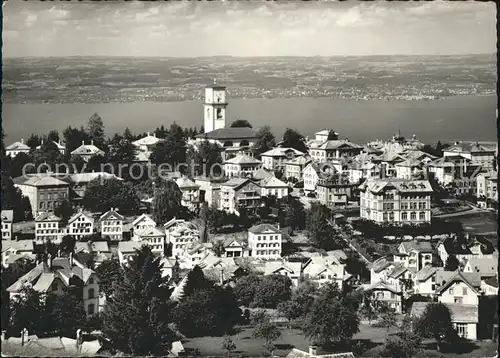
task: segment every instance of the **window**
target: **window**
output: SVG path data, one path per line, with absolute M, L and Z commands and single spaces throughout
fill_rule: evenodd
M 461 297 L 454 297 L 454 303 L 461 304 L 463 303 L 463 298 Z
M 452 295 L 454 294 L 454 289 L 452 288 L 449 289 L 449 294 Z
M 462 294 L 463 296 L 467 296 L 467 289 L 468 288 L 464 287 L 462 289 Z
M 416 213 L 415 212 L 411 212 L 410 215 L 410 219 L 412 220 L 416 220 Z
M 94 315 L 95 313 L 95 305 L 93 304 L 89 304 L 88 307 L 88 315 Z
M 93 288 L 90 288 L 88 291 L 88 299 L 90 299 L 94 298 L 95 293 Z
M 419 219 L 422 220 L 420 221 L 425 220 L 425 212 L 420 212 L 419 217 Z
M 402 220 L 404 221 L 408 220 L 408 216 L 406 212 L 403 212 L 401 215 Z
M 94 283 L 94 279 L 91 277 L 88 282 L 88 284 L 93 284 Z
M 467 324 L 463 323 L 456 323 L 455 325 L 455 329 L 458 335 L 459 336 L 463 338 L 467 338 L 468 336 Z

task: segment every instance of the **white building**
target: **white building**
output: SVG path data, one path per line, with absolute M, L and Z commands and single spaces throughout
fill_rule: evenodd
M 303 181 L 304 185 L 304 191 L 309 192 L 314 192 L 316 189 L 317 182 L 320 178 L 321 173 L 320 169 L 316 163 L 312 162 L 311 162 L 303 169 L 302 174 Z
M 118 242 L 117 252 L 119 261 L 122 266 L 126 265 L 132 258 L 136 253 L 137 250 L 140 250 L 143 245 L 143 243 L 142 242 L 132 241 L 122 241 Z
M 93 235 L 94 231 L 94 220 L 90 214 L 86 214 L 82 210 L 71 217 L 68 221 L 66 234 L 74 236 L 77 239 L 82 239 L 89 236 Z
M 259 185 L 251 180 L 246 178 L 233 178 L 221 185 L 220 194 L 220 205 L 219 209 L 227 212 L 228 213 L 234 213 L 239 216 L 239 210 L 244 208 L 249 211 L 255 211 L 261 204 L 261 189 Z
M 305 156 L 301 156 L 290 160 L 285 161 L 285 168 L 284 177 L 287 179 L 294 178 L 298 181 L 301 181 L 303 176 L 303 170 L 311 161 L 310 157 Z
M 285 169 L 285 163 L 296 158 L 304 156 L 305 154 L 293 148 L 287 148 L 277 147 L 272 149 L 261 154 L 261 157 L 263 168 L 269 170 L 281 170 Z
M 147 214 L 143 214 L 138 217 L 132 222 L 132 228 L 133 232 L 141 230 L 147 228 L 155 228 L 157 225 L 155 221 L 148 215 Z
M 33 260 L 37 257 L 33 254 L 34 245 L 32 240 L 3 240 L 2 242 L 1 257 L 2 261 L 2 265 L 5 269 L 11 264 L 20 259 L 25 258 Z
M 303 265 L 302 274 L 318 284 L 320 287 L 326 283 L 336 283 L 340 289 L 342 289 L 343 283 L 350 276 L 345 271 L 345 265 L 341 264 L 335 256 L 313 256 Z
M 10 145 L 5 148 L 6 155 L 11 157 L 12 159 L 20 153 L 24 153 L 28 155 L 30 151 L 30 147 L 24 143 L 24 139 L 20 139 L 22 140 L 20 142 L 16 142 Z
M 492 169 L 494 165 L 494 161 L 496 160 L 496 155 L 498 148 L 498 144 L 494 142 L 481 143 L 477 142 L 456 142 L 454 145 L 443 150 L 443 157 L 461 156 L 471 160 L 472 163 L 478 164 L 482 166 L 483 168 Z
M 200 186 L 188 178 L 184 176 L 175 180 L 176 183 L 180 190 L 182 194 L 181 205 L 188 208 L 190 210 L 195 210 L 198 206 L 200 202 Z
M 161 142 L 165 141 L 165 139 L 159 138 L 156 137 L 156 133 L 153 133 L 153 135 L 150 135 L 150 132 L 147 132 L 147 135 L 131 143 L 135 146 L 136 146 L 139 151 L 150 154 L 156 145 Z
M 282 233 L 278 228 L 269 224 L 262 224 L 251 227 L 248 231 L 248 240 L 249 256 L 262 259 L 275 259 L 281 257 L 282 249 Z
M 262 180 L 259 184 L 261 188 L 261 196 L 270 196 L 272 195 L 279 199 L 287 197 L 289 192 L 289 188 L 288 184 L 280 180 L 273 176 Z
M 292 283 L 292 287 L 297 287 L 299 283 L 301 275 L 302 264 L 299 262 L 292 262 L 277 260 L 279 261 L 267 261 L 265 264 L 264 275 L 280 275 L 289 277 Z
M 205 88 L 204 118 L 204 129 L 206 133 L 219 129 L 225 128 L 226 124 L 226 109 L 228 104 L 226 100 L 226 87 L 224 86 L 217 85 L 214 79 L 214 84 Z
M 104 238 L 108 238 L 114 241 L 118 241 L 122 240 L 123 236 L 123 223 L 125 218 L 114 209 L 112 209 L 100 216 L 99 220 L 101 235 Z
M 172 253 L 172 257 L 180 257 L 185 256 L 187 250 L 191 248 L 192 245 L 200 241 L 200 233 L 197 226 L 190 222 L 183 220 L 174 218 L 167 222 L 164 226 L 165 231 L 166 235 L 166 242 L 171 245 Z
M 38 215 L 35 219 L 35 239 L 37 243 L 44 243 L 48 241 L 55 243 L 59 243 L 66 230 L 60 227 L 60 223 L 61 219 L 55 215 L 49 212 L 45 212 Z
M 245 154 L 240 154 L 235 157 L 227 160 L 224 163 L 224 172 L 227 177 L 252 177 L 255 172 L 260 169 L 262 165 L 261 161 L 250 156 Z
M 1 210 L 1 226 L 2 240 L 9 240 L 12 238 L 13 210 Z
M 82 145 L 77 148 L 71 152 L 71 155 L 74 156 L 82 158 L 85 162 L 88 162 L 90 158 L 99 155 L 103 156 L 106 153 L 94 145 L 93 141 L 92 139 L 91 144 L 86 145 L 84 141 L 82 141 Z
M 371 179 L 360 185 L 360 217 L 377 222 L 411 223 L 429 223 L 431 220 L 431 198 L 433 190 L 428 180 L 381 179 Z
M 487 208 L 489 202 L 494 203 L 498 203 L 497 178 L 497 171 L 491 171 L 486 173 L 480 173 L 476 178 L 478 205 L 483 208 Z
M 138 230 L 134 230 L 134 235 L 132 240 L 137 242 L 141 242 L 146 245 L 148 245 L 152 253 L 160 256 L 164 256 L 165 250 L 165 233 L 158 228 L 154 227 L 147 227 Z

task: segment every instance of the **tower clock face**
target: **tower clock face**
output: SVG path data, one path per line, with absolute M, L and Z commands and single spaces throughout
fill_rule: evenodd
M 223 98 L 223 94 L 219 92 L 220 93 L 216 93 L 215 96 L 217 102 L 221 102 Z

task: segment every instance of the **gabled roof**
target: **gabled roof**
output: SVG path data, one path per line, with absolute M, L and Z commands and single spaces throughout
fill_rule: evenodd
M 117 180 L 123 180 L 123 179 L 113 174 L 112 174 L 105 172 L 92 172 L 90 173 L 81 173 L 71 174 L 69 177 L 72 182 L 77 183 L 87 183 L 93 180 L 98 178 L 104 180 L 116 179 Z
M 61 220 L 61 218 L 50 212 L 43 212 L 39 214 L 35 219 L 36 222 L 44 222 L 55 221 L 57 222 Z
M 431 266 L 426 266 L 419 271 L 418 271 L 415 277 L 416 280 L 419 281 L 423 282 L 430 278 L 433 275 L 438 271 L 438 268 Z
M 454 323 L 478 323 L 478 305 L 454 304 L 449 304 L 445 304 L 450 310 L 452 321 Z M 436 304 L 432 302 L 413 302 L 412 307 L 410 315 L 413 317 L 418 317 L 422 316 L 428 304 Z
M 481 284 L 481 279 L 479 275 L 474 273 L 470 274 L 464 273 L 457 270 L 443 283 L 439 282 L 436 278 L 436 282 L 439 286 L 436 290 L 436 294 L 440 294 L 444 291 L 455 282 L 463 282 L 469 286 L 473 291 L 474 293 L 479 294 L 479 292 L 477 289 Z
M 473 257 L 468 260 L 466 266 L 470 266 L 473 272 L 480 273 L 481 277 L 494 276 L 498 274 L 498 260 L 493 258 L 485 258 Z
M 29 151 L 30 149 L 30 147 L 22 142 L 15 142 L 4 149 L 7 151 L 16 151 L 25 150 Z
M 420 167 L 422 166 L 422 162 L 420 160 L 414 159 L 409 158 L 401 162 L 395 164 L 396 167 L 409 167 L 411 168 Z
M 415 250 L 416 251 L 426 253 L 432 253 L 433 249 L 431 243 L 428 241 L 406 241 L 401 243 L 401 245 L 407 253 L 408 253 Z
M 244 127 L 235 127 L 233 128 L 223 128 L 214 130 L 210 132 L 197 135 L 195 138 L 204 139 L 223 140 L 246 139 L 257 139 L 256 131 L 250 128 Z
M 144 214 L 141 215 L 132 222 L 132 226 L 135 226 L 140 222 L 145 219 L 150 220 L 154 222 L 154 220 L 148 215 L 144 213 Z M 155 224 L 156 226 L 156 223 Z
M 394 264 L 391 260 L 390 262 L 386 257 L 381 257 L 370 264 L 370 269 L 374 270 L 375 273 L 378 273 Z
M 273 234 L 281 234 L 281 231 L 276 227 L 270 224 L 264 223 L 265 224 L 260 224 L 253 226 L 247 230 L 254 234 L 272 233 Z
M 304 155 L 304 156 L 295 157 L 295 158 L 285 161 L 285 164 L 288 165 L 304 166 L 313 160 L 309 157 Z
M 13 210 L 1 210 L 1 222 L 4 223 L 12 223 L 13 219 Z
M 261 167 L 256 171 L 253 174 L 252 179 L 259 181 L 273 177 L 274 177 L 274 173 L 265 169 Z
M 409 271 L 413 273 L 414 275 L 415 271 L 401 264 L 398 265 L 396 265 L 393 269 L 388 275 L 390 277 L 395 279 L 407 271 Z
M 33 242 L 32 240 L 18 240 L 20 241 L 12 240 L 2 240 L 2 252 L 3 252 L 10 249 L 11 248 L 17 251 L 32 252 L 34 247 Z
M 242 186 L 252 182 L 253 183 L 258 186 L 259 185 L 255 183 L 248 178 L 231 178 L 231 179 L 220 185 L 223 186 L 228 186 L 234 188 L 232 189 L 237 189 Z
M 180 189 L 191 189 L 189 188 L 196 189 L 200 186 L 188 178 L 184 176 L 182 177 L 175 180 L 175 181 L 177 185 Z
M 492 152 L 494 153 L 496 149 L 494 145 L 487 145 L 477 142 L 467 142 L 463 141 L 465 142 L 459 142 L 452 146 L 445 149 L 443 150 L 446 152 L 463 152 L 467 153 L 484 152 Z
M 36 187 L 49 186 L 70 186 L 67 182 L 61 180 L 54 177 L 49 174 L 34 174 L 36 175 L 22 176 L 14 179 L 14 183 L 20 185 L 32 186 Z
M 86 218 L 87 220 L 92 222 L 94 221 L 92 216 L 91 215 L 86 213 L 82 211 L 80 211 L 73 215 L 68 221 L 68 225 L 72 223 L 76 220 L 82 216 Z
M 438 244 L 438 246 L 442 244 L 445 250 L 448 254 L 457 255 L 468 255 L 472 254 L 471 250 L 470 249 L 467 245 L 463 244 L 464 245 L 459 245 L 456 239 L 451 237 L 448 237 Z
M 118 212 L 113 209 L 112 209 L 100 216 L 99 221 L 110 220 L 121 220 L 123 221 L 125 219 L 123 215 L 119 214 Z
M 288 157 L 292 159 L 298 156 L 302 156 L 306 153 L 304 153 L 293 148 L 281 147 L 276 147 L 261 154 L 261 156 L 278 157 Z
M 299 262 L 295 262 L 273 261 L 267 261 L 265 264 L 265 270 L 264 275 L 270 275 L 282 269 L 286 270 L 286 271 L 294 274 L 295 275 L 300 275 L 302 266 L 303 265 Z
M 499 287 L 498 276 L 493 276 L 495 277 L 489 277 L 484 279 L 483 282 L 488 285 L 498 288 Z
M 118 244 L 117 250 L 121 252 L 122 253 L 132 253 L 141 248 L 143 244 L 141 242 L 131 241 L 119 241 Z
M 165 139 L 159 138 L 155 136 L 157 135 L 150 135 L 148 132 L 147 135 L 144 137 L 133 142 L 132 143 L 133 145 L 138 146 L 151 146 L 157 144 L 157 143 L 165 141 Z
M 266 179 L 263 179 L 260 184 L 261 187 L 268 188 L 284 188 L 284 187 L 288 188 L 289 185 L 273 176 Z
M 399 179 L 395 178 L 388 178 L 382 179 L 378 178 L 376 179 L 369 179 L 358 187 L 362 190 L 368 190 L 374 193 L 381 193 L 389 189 L 394 189 L 399 192 L 406 193 L 432 193 L 433 191 L 431 184 L 426 180 Z
M 141 238 L 146 237 L 150 237 L 165 236 L 165 233 L 161 230 L 155 227 L 146 227 L 146 228 L 138 230 L 135 233 L 134 231 L 134 235 L 141 237 Z
M 71 152 L 72 155 L 91 155 L 104 154 L 104 152 L 93 144 L 83 144 Z
M 376 290 L 384 290 L 389 291 L 393 293 L 400 294 L 400 293 L 396 288 L 396 287 L 387 283 L 380 281 L 379 281 L 372 284 L 368 285 L 361 286 L 363 290 L 367 291 Z
M 243 154 L 239 154 L 232 158 L 225 161 L 224 164 L 259 164 L 263 163 L 261 161 L 246 154 L 242 153 Z

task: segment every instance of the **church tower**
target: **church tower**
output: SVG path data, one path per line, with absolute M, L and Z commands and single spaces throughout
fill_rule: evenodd
M 217 129 L 225 128 L 226 122 L 226 108 L 228 104 L 226 101 L 226 87 L 217 85 L 214 79 L 214 84 L 205 88 L 204 118 L 204 129 L 205 133 L 207 133 Z

